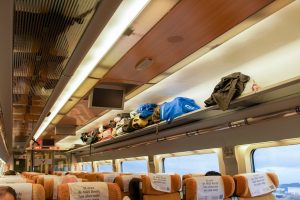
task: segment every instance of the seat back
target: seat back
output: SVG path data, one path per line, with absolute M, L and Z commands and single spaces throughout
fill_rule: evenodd
M 59 176 L 65 175 L 64 174 L 64 172 L 58 171 L 56 172 L 55 172 L 52 174 Z
M 122 175 L 119 173 L 112 172 L 110 173 L 97 173 L 97 177 L 98 181 L 103 182 L 112 182 L 110 183 L 114 182 L 114 181 L 116 177 Z
M 186 174 L 182 176 L 182 183 L 183 183 L 185 179 L 190 178 L 202 176 L 206 175 L 201 173 L 200 175 L 200 173 L 194 174 L 189 173 L 191 174 Z
M 85 179 L 86 179 L 90 182 L 97 182 L 98 181 L 98 177 L 96 173 L 89 173 L 85 175 Z
M 33 180 L 35 176 L 39 175 L 43 175 L 45 174 L 34 172 L 26 172 L 28 173 L 24 173 L 24 176 L 28 179 Z
M 73 175 L 68 175 L 64 176 L 57 176 L 47 177 L 43 177 L 43 185 L 45 190 L 45 194 L 46 200 L 58 199 L 57 198 L 57 189 L 60 184 L 67 183 L 77 182 L 81 182 L 81 179 L 80 179 Z
M 223 176 L 201 176 L 189 178 L 186 178 L 184 182 L 183 183 L 183 199 L 186 200 L 196 200 L 200 196 L 204 198 L 211 198 L 217 194 L 221 196 L 221 194 L 223 199 L 228 199 L 234 194 L 235 186 L 233 178 L 230 176 L 225 175 Z M 215 190 L 217 190 L 216 193 L 207 192 L 206 193 L 204 188 L 210 187 L 206 185 L 203 185 L 207 183 L 211 185 L 215 185 Z M 210 189 L 212 188 L 207 188 Z
M 59 177 L 56 175 L 40 175 L 33 177 L 35 178 L 35 182 L 38 184 L 44 185 L 44 179 L 50 179 L 48 178 Z
M 86 178 L 86 173 L 80 172 L 82 173 L 76 173 L 75 176 L 77 176 L 77 177 L 82 179 L 86 179 L 85 176 Z
M 134 174 L 130 174 L 132 175 L 120 175 L 115 178 L 114 182 L 120 187 L 122 198 L 126 197 L 124 196 L 129 196 L 129 184 L 132 179 L 137 178 L 141 179 L 141 175 L 136 174 L 136 175 Z
M 33 183 L 35 183 L 36 184 L 38 179 L 40 175 L 35 175 L 37 176 L 33 176 L 32 179 Z
M 250 174 L 245 174 L 235 175 L 234 178 L 236 185 L 236 189 L 235 193 L 239 200 L 271 200 L 277 200 L 271 192 L 275 191 L 279 184 L 278 176 L 274 173 L 248 173 Z
M 146 200 L 158 200 L 162 199 L 167 200 L 179 200 L 181 199 L 179 191 L 180 191 L 181 187 L 181 180 L 180 176 L 176 174 L 172 175 L 166 174 L 151 174 L 147 175 L 142 175 L 141 180 L 142 178 L 142 191 L 143 199 Z
M 81 200 L 90 199 L 90 195 L 96 195 L 100 193 L 104 196 L 106 196 L 107 194 L 107 198 L 104 197 L 103 200 L 121 200 L 121 193 L 120 189 L 117 184 L 113 183 L 95 182 L 76 182 L 78 183 L 74 183 L 62 184 L 58 186 L 58 200 L 70 200 L 70 195 L 76 196 L 77 198 Z M 79 190 L 82 195 L 79 195 Z M 88 197 L 84 195 L 89 194 Z
M 12 188 L 16 191 L 17 195 L 17 199 L 23 199 L 41 200 L 45 200 L 45 193 L 44 189 L 40 184 L 24 183 L 15 183 L 13 184 L 1 184 L 1 186 L 8 186 Z

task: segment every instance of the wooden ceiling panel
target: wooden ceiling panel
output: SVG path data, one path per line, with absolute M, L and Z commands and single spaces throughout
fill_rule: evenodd
M 16 115 L 21 115 L 26 113 L 26 106 L 13 106 L 13 114 Z
M 93 108 L 93 109 L 88 108 L 88 101 L 86 100 L 81 100 L 68 114 L 64 116 L 64 117 L 60 122 L 61 125 L 74 125 L 79 126 L 83 125 L 88 121 L 93 118 L 95 118 L 98 114 L 103 112 L 105 109 L 96 108 L 98 109 Z
M 43 109 L 43 107 L 33 106 L 32 106 L 30 110 L 30 113 L 34 115 L 38 114 L 39 115 L 42 113 Z
M 127 83 L 143 84 L 149 81 L 200 48 L 227 31 L 270 3 L 275 0 L 215 0 L 211 1 L 203 0 L 183 0 L 172 10 L 138 43 L 104 76 L 104 81 Z M 154 62 L 149 68 L 142 71 L 138 71 L 134 68 L 140 60 L 147 57 L 152 58 Z
M 20 95 L 14 94 L 13 97 L 13 105 L 22 105 L 26 106 L 28 103 L 28 95 Z

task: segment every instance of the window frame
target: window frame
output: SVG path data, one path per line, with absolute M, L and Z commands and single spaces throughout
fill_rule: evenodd
M 196 150 L 194 151 L 180 152 L 168 154 L 157 155 L 156 158 L 157 159 L 158 159 L 160 166 L 160 172 L 165 173 L 165 160 L 166 158 L 177 157 L 189 156 L 198 155 L 212 154 L 216 154 L 218 159 L 218 164 L 220 173 L 224 173 L 225 171 L 225 166 L 223 160 L 222 149 L 220 148 L 214 148 L 214 149 Z
M 251 166 L 250 164 L 251 170 L 253 172 L 255 172 L 255 169 L 254 156 L 256 150 L 260 148 L 254 148 L 256 149 L 252 149 L 250 153 L 250 162 Z
M 285 147 L 289 146 L 300 145 L 300 143 L 291 143 L 289 144 L 273 145 L 259 147 L 251 149 L 250 154 L 250 162 L 251 166 L 252 170 L 251 168 L 252 172 L 256 173 L 254 172 L 256 172 L 255 168 L 254 155 L 256 150 L 259 149 L 273 148 L 276 147 Z
M 123 163 L 127 161 L 131 161 L 144 160 L 146 161 L 147 172 L 146 173 L 150 172 L 149 171 L 149 160 L 147 156 L 142 156 L 144 157 L 129 158 L 122 159 L 118 159 L 117 161 L 119 164 L 119 171 L 122 173 L 126 173 L 128 172 L 124 172 L 123 167 Z
M 80 168 L 81 172 L 93 172 L 93 169 L 92 162 L 82 162 L 81 164 L 80 162 L 81 170 Z M 85 166 L 89 164 L 91 168 L 91 171 L 84 170 L 84 168 L 87 168 Z
M 113 160 L 102 160 L 100 161 L 94 161 L 93 163 L 94 171 L 97 172 L 101 172 L 103 171 L 98 171 L 98 167 L 99 165 L 101 169 L 101 165 L 110 165 L 112 167 L 112 171 L 110 172 L 114 172 Z
M 265 142 L 237 145 L 235 147 L 235 153 L 239 168 L 241 173 L 253 173 L 255 169 L 255 165 L 253 159 L 253 153 L 254 153 L 256 149 L 272 147 L 295 145 L 300 144 L 300 137 L 298 138 L 294 138 L 281 140 Z

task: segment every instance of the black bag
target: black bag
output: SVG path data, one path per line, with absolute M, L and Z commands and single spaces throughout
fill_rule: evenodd
M 215 87 L 213 93 L 212 93 L 210 98 L 208 98 L 205 102 L 206 106 L 219 105 L 220 109 L 224 111 L 225 110 L 227 110 L 231 101 L 241 95 L 245 88 L 246 83 L 250 80 L 250 77 L 239 72 L 236 72 L 222 78 L 222 79 Z
M 127 133 L 135 131 L 137 129 L 133 128 L 132 124 L 133 120 L 134 119 L 131 119 L 126 121 L 127 124 L 124 124 L 122 128 L 123 132 Z
M 82 133 L 80 138 L 81 138 L 82 141 L 87 144 L 92 144 L 98 142 L 98 137 L 99 131 L 100 130 L 96 129 L 94 131 L 87 133 Z

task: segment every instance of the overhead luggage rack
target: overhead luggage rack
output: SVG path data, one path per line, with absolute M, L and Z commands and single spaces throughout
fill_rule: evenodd
M 300 104 L 300 78 L 299 76 L 287 81 L 264 89 L 258 92 L 246 94 L 231 102 L 229 109 L 225 111 L 220 110 L 217 106 L 213 106 L 185 114 L 175 119 L 170 123 L 164 121 L 127 134 L 116 138 L 96 143 L 91 145 L 92 149 L 92 153 L 122 148 L 139 144 L 140 143 L 146 143 L 151 140 L 161 141 L 165 138 L 174 136 L 180 134 L 185 134 L 187 136 L 194 131 L 202 128 L 208 130 L 212 127 L 224 127 L 224 125 L 233 128 L 247 122 L 245 119 L 255 117 L 260 117 L 267 114 L 273 114 L 284 111 L 289 110 L 296 112 L 298 107 Z M 90 144 L 66 152 L 72 153 L 79 152 L 79 155 L 83 155 L 87 154 L 90 148 Z

